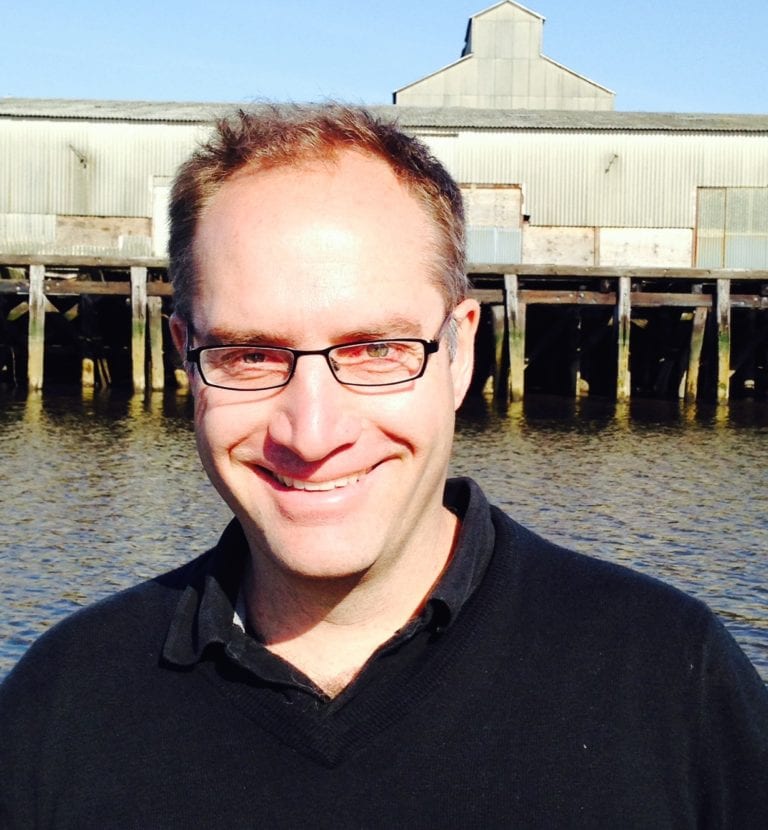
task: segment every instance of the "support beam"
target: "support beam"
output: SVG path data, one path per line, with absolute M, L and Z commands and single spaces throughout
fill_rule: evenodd
M 631 382 L 629 361 L 630 353 L 631 305 L 630 299 L 631 281 L 630 276 L 623 276 L 618 278 L 617 327 L 618 353 L 616 395 L 617 401 L 622 402 L 629 400 L 631 393 Z
M 718 353 L 717 398 L 718 403 L 726 403 L 729 398 L 730 364 L 731 336 L 730 279 L 724 278 L 718 278 L 716 296 L 717 301 Z
M 132 375 L 134 392 L 143 392 L 146 388 L 146 323 L 147 301 L 147 267 L 130 267 L 132 323 L 131 349 L 132 361 Z
M 512 401 L 522 401 L 524 394 L 525 349 L 525 304 L 520 301 L 518 290 L 518 276 L 514 274 L 505 274 L 504 278 L 505 292 L 505 304 L 507 316 L 508 330 L 509 365 L 510 369 L 509 380 L 509 393 Z
M 688 364 L 686 376 L 684 399 L 687 402 L 695 402 L 698 395 L 698 384 L 700 368 L 700 363 L 708 310 L 700 307 L 694 310 L 693 315 Z
M 149 324 L 150 350 L 150 373 L 151 389 L 155 391 L 164 389 L 165 381 L 163 354 L 162 303 L 162 299 L 158 297 L 148 297 L 147 302 L 147 309 Z
M 44 372 L 45 303 L 44 287 L 45 265 L 35 264 L 29 267 L 29 314 L 28 337 L 28 385 L 30 390 L 37 390 L 42 389 Z

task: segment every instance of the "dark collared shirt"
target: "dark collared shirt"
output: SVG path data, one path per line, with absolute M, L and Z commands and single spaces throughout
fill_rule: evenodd
M 246 539 L 237 520 L 232 521 L 213 550 L 204 570 L 185 590 L 178 605 L 165 643 L 163 657 L 177 666 L 190 666 L 204 659 L 224 658 L 255 679 L 280 691 L 289 703 L 334 711 L 363 690 L 370 690 L 386 676 L 403 672 L 420 660 L 431 642 L 445 633 L 482 580 L 492 556 L 495 535 L 484 497 L 474 483 L 466 479 L 451 479 L 446 484 L 444 504 L 462 523 L 454 555 L 420 613 L 374 652 L 356 678 L 342 693 L 332 700 L 298 669 L 271 652 L 246 628 L 245 632 L 235 621 L 235 608 L 249 551 Z

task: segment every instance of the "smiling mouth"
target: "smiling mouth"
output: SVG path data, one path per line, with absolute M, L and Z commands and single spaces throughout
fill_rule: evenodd
M 332 480 L 318 482 L 296 479 L 281 475 L 275 472 L 271 472 L 271 475 L 281 484 L 286 487 L 297 490 L 312 491 L 328 491 L 345 487 L 360 480 L 369 471 L 368 470 Z

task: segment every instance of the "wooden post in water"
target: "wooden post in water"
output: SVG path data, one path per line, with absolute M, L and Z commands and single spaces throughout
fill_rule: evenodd
M 507 342 L 506 306 L 492 305 L 491 310 L 493 317 L 494 359 L 493 390 L 495 403 L 501 407 L 506 407 L 509 402 L 509 366 Z
M 708 310 L 703 307 L 696 307 L 693 312 L 693 316 L 688 365 L 686 376 L 684 399 L 687 402 L 695 402 L 698 394 L 698 383 L 700 367 L 700 363 Z
M 96 367 L 93 352 L 93 338 L 94 320 L 93 299 L 87 295 L 81 295 L 78 301 L 80 309 L 79 315 L 82 350 L 81 371 L 81 386 L 85 389 L 95 388 L 96 383 Z
M 149 323 L 150 351 L 150 373 L 151 387 L 152 391 L 164 389 L 165 381 L 164 373 L 163 352 L 162 307 L 162 298 L 157 296 L 147 298 L 147 311 Z
M 717 282 L 716 298 L 717 302 L 718 354 L 717 399 L 718 403 L 724 403 L 728 401 L 729 395 L 730 369 L 730 346 L 731 342 L 730 331 L 731 318 L 730 299 L 730 278 L 719 278 Z
M 41 390 L 43 385 L 44 365 L 45 311 L 46 307 L 44 288 L 45 265 L 29 265 L 29 315 L 28 338 L 28 385 L 30 390 Z
M 618 277 L 617 318 L 617 327 L 618 349 L 616 397 L 618 402 L 629 401 L 631 394 L 631 382 L 629 361 L 630 351 L 631 305 L 630 295 L 631 285 L 631 278 L 627 276 Z
M 508 326 L 509 373 L 509 393 L 512 401 L 522 401 L 524 394 L 525 348 L 525 304 L 519 300 L 518 285 L 518 276 L 514 274 L 505 274 L 504 279 L 505 290 L 504 295 Z
M 130 268 L 131 296 L 132 322 L 131 350 L 132 362 L 132 375 L 134 392 L 143 392 L 146 387 L 146 368 L 145 364 L 146 350 L 146 322 L 147 300 L 146 286 L 147 278 L 147 268 L 135 266 Z

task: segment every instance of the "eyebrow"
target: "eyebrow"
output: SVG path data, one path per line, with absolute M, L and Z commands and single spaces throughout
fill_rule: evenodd
M 362 326 L 346 330 L 332 339 L 332 344 L 403 337 L 410 338 L 419 338 L 422 334 L 420 324 L 410 318 L 400 315 L 396 315 L 385 320 L 377 321 L 368 326 Z M 222 344 L 241 345 L 259 344 L 264 345 L 288 345 L 289 341 L 280 333 L 263 330 L 246 332 L 224 326 L 217 326 L 208 331 L 204 337 L 190 327 L 192 334 L 212 345 Z

